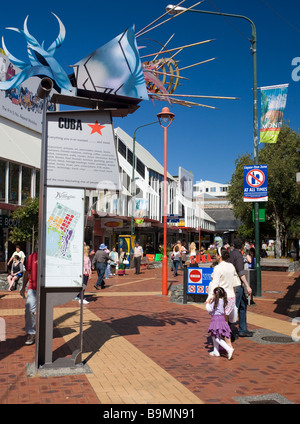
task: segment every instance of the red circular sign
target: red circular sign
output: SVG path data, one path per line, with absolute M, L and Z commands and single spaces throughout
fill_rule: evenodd
M 259 187 L 264 183 L 265 179 L 265 174 L 259 169 L 251 169 L 253 170 L 249 171 L 246 177 L 246 180 L 249 186 L 250 185 L 252 187 Z
M 196 269 L 191 271 L 190 270 L 189 277 L 190 281 L 194 283 L 196 283 L 200 282 L 201 278 L 202 278 L 201 271 Z

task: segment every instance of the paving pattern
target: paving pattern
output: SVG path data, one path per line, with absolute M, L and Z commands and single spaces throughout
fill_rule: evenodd
M 91 278 L 88 284 L 86 295 L 90 303 L 84 306 L 83 323 L 83 357 L 92 372 L 84 375 L 69 375 L 54 377 L 35 376 L 27 377 L 26 364 L 34 362 L 35 346 L 25 346 L 26 335 L 24 331 L 24 301 L 17 292 L 0 291 L 0 318 L 6 322 L 6 341 L 0 341 L 0 404 L 89 404 L 115 405 L 120 404 L 236 404 L 245 396 L 263 396 L 274 394 L 294 403 L 300 403 L 300 376 L 299 369 L 300 343 L 265 344 L 257 343 L 254 338 L 240 338 L 234 342 L 235 353 L 231 362 L 224 356 L 215 358 L 208 355 L 212 345 L 207 333 L 210 318 L 202 303 L 178 304 L 171 302 L 169 297 L 161 295 L 161 269 L 149 269 L 136 276 L 130 269 L 126 276 L 110 278 L 105 289 L 100 291 L 94 289 L 96 274 Z M 262 297 L 254 299 L 255 304 L 248 307 L 248 328 L 253 331 L 265 329 L 283 336 L 300 336 L 295 318 L 300 316 L 299 306 L 300 290 L 300 272 L 290 273 L 264 271 L 262 275 Z M 72 301 L 54 308 L 53 359 L 69 356 L 78 347 L 80 310 L 78 302 Z M 182 271 L 178 277 L 168 276 L 169 289 L 174 285 L 182 283 Z

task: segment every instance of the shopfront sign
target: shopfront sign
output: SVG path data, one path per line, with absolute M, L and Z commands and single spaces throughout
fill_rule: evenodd
M 13 219 L 14 218 L 7 216 L 9 215 L 0 215 L 0 228 L 4 228 L 15 227 L 19 225 L 19 220 Z

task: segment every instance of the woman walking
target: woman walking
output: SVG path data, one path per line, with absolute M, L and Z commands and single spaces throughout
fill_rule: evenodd
M 225 307 L 225 315 L 228 316 L 232 311 L 235 305 L 236 300 L 235 297 L 235 291 L 234 286 L 235 282 L 234 278 L 235 274 L 235 268 L 233 264 L 226 262 L 229 258 L 230 254 L 224 247 L 218 249 L 218 251 L 216 255 L 218 263 L 215 267 L 212 276 L 212 280 L 209 285 L 208 290 L 208 297 L 206 301 L 207 303 L 211 303 L 214 297 L 214 289 L 218 287 L 222 287 L 226 291 L 227 299 L 227 303 Z M 225 341 L 232 347 L 230 339 Z

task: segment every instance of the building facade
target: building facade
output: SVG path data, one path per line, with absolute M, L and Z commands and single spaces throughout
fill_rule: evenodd
M 227 195 L 229 188 L 229 184 L 224 184 L 206 180 L 204 181 L 201 180 L 194 185 L 194 196 L 200 198 L 202 202 L 204 210 L 207 212 L 210 217 L 214 219 L 215 223 L 215 235 L 222 238 L 223 242 L 227 242 L 231 243 L 233 240 L 241 223 L 241 221 L 235 217 L 232 206 L 228 200 Z
M 158 251 L 158 246 L 163 243 L 163 182 L 164 170 L 162 165 L 139 143 L 135 141 L 135 157 L 133 157 L 133 139 L 120 128 L 115 128 L 115 145 L 118 157 L 120 178 L 122 190 L 114 192 L 107 190 L 85 190 L 85 241 L 96 249 L 102 241 L 110 247 L 118 246 L 119 235 L 134 235 L 144 247 L 148 246 L 153 250 Z M 16 248 L 9 241 L 9 227 L 19 224 L 11 220 L 12 211 L 23 205 L 27 197 L 35 197 L 39 194 L 41 142 L 41 125 L 35 130 L 11 119 L 0 116 L 0 267 L 0 271 L 6 271 L 6 263 Z M 168 173 L 167 178 L 168 201 L 167 208 L 167 215 L 173 214 L 179 216 L 179 223 L 168 223 L 168 243 L 175 243 L 179 238 L 188 244 L 192 241 L 198 241 L 199 227 L 199 214 L 201 225 L 201 238 L 209 243 L 213 241 L 216 223 L 203 208 L 198 207 L 197 198 L 185 196 L 181 188 L 181 182 L 179 177 L 175 177 Z M 30 241 L 21 245 L 22 250 L 28 255 L 31 249 Z M 137 205 L 143 206 L 137 209 Z
M 89 191 L 87 195 L 88 211 L 86 241 L 96 247 L 102 242 L 110 246 L 118 246 L 118 236 L 123 234 L 134 235 L 144 247 L 147 245 L 157 252 L 159 244 L 163 244 L 163 202 L 164 168 L 141 144 L 135 141 L 135 150 L 133 146 L 134 140 L 120 128 L 115 128 L 115 139 L 118 156 L 120 176 L 122 184 L 122 191 L 118 193 Z M 167 214 L 180 216 L 179 223 L 168 223 L 168 244 L 173 243 L 180 239 L 188 244 L 192 241 L 198 241 L 199 227 L 199 212 L 201 213 L 201 225 L 202 233 L 201 238 L 205 236 L 208 242 L 212 242 L 215 229 L 215 222 L 204 210 L 200 211 L 195 199 L 184 196 L 180 187 L 180 179 L 167 173 L 167 187 L 168 193 Z M 136 215 L 135 206 L 139 200 L 144 200 L 146 206 L 143 212 L 143 222 L 138 223 L 133 219 Z M 119 218 L 120 226 L 116 228 L 103 225 L 109 219 Z M 135 159 L 133 155 L 133 149 L 135 153 Z

